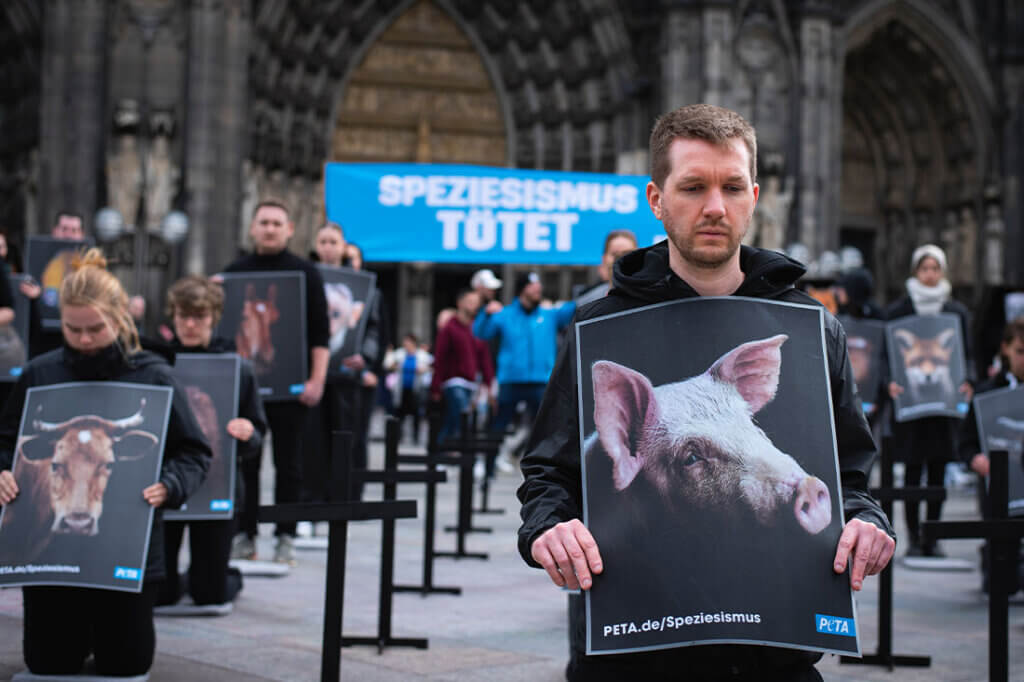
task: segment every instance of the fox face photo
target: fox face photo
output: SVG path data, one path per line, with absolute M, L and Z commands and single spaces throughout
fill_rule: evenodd
M 931 337 L 920 338 L 907 329 L 897 329 L 892 333 L 898 345 L 907 379 L 907 387 L 912 399 L 917 402 L 925 402 L 929 400 L 942 400 L 955 392 L 950 366 L 954 349 L 955 329 L 946 329 Z
M 703 641 L 796 642 L 818 647 L 835 646 L 807 627 L 816 612 L 854 617 L 849 584 L 834 580 L 831 564 L 842 525 L 841 498 L 823 340 L 823 312 L 817 307 L 733 299 L 694 299 L 658 305 L 577 324 L 581 452 L 584 481 L 584 522 L 600 547 L 603 569 L 587 592 L 589 650 L 595 653 L 656 648 Z M 682 632 L 650 631 L 626 639 L 605 635 L 603 625 L 647 619 L 656 614 L 688 615 L 703 612 L 749 615 Z M 749 579 L 753 556 L 757 564 L 758 580 Z
M 963 345 L 958 318 L 952 314 L 906 317 L 887 324 L 892 381 L 901 386 L 903 391 L 896 399 L 896 419 L 902 421 L 929 416 L 960 416 L 967 410 L 960 408 L 961 397 L 958 388 L 964 381 L 965 368 Z

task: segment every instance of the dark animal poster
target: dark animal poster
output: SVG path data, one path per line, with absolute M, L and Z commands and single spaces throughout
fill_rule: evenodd
M 831 567 L 844 523 L 821 307 L 729 297 L 695 299 L 659 304 L 578 324 L 578 376 L 584 491 L 584 521 L 597 540 L 604 568 L 586 595 L 588 653 L 599 654 L 715 643 L 753 643 L 802 649 L 860 654 L 849 575 L 836 575 Z
M 28 278 L 23 275 L 10 275 L 8 279 L 13 302 L 14 320 L 6 325 L 0 325 L 0 381 L 14 382 L 20 375 L 27 359 L 29 344 L 29 327 L 30 301 L 20 290 L 20 284 Z
M 66 274 L 71 271 L 71 264 L 74 254 L 93 245 L 92 238 L 79 241 L 58 239 L 45 236 L 30 236 L 26 247 L 25 272 L 33 277 L 43 289 L 38 302 L 41 326 L 45 329 L 60 329 L 60 316 L 58 303 L 59 287 Z
M 318 269 L 323 280 L 328 309 L 329 329 L 330 335 L 328 345 L 330 353 L 329 374 L 337 374 L 341 371 L 343 359 L 357 353 L 361 347 L 375 290 L 376 274 L 347 268 L 319 265 Z
M 225 354 L 178 354 L 174 368 L 174 375 L 185 392 L 191 409 L 213 452 L 210 468 L 202 485 L 179 509 L 166 511 L 163 517 L 168 520 L 212 520 L 232 518 L 235 504 L 236 451 L 237 441 L 227 433 L 227 425 L 238 413 L 238 400 L 240 376 L 240 359 L 235 353 Z
M 28 389 L 12 468 L 20 493 L 0 514 L 0 585 L 67 585 L 135 592 L 141 591 L 154 509 L 142 497 L 142 490 L 158 481 L 171 403 L 173 388 L 118 382 L 77 382 Z
M 854 376 L 865 413 L 872 413 L 877 407 L 876 401 L 882 388 L 882 370 L 884 366 L 885 332 L 885 323 L 880 321 L 841 316 L 840 320 L 846 332 L 849 357 Z
M 891 380 L 905 389 L 894 400 L 895 420 L 902 422 L 933 416 L 963 417 L 969 408 L 958 388 L 966 379 L 966 366 L 959 318 L 955 314 L 944 313 L 936 315 L 915 315 L 902 318 L 886 324 L 886 339 Z
M 1011 516 L 1024 516 L 1024 469 L 1022 469 L 1022 449 L 1024 449 L 1024 387 L 1013 388 L 1004 388 L 980 394 L 974 397 L 975 414 L 981 443 L 986 455 L 998 450 L 1008 451 L 1009 456 L 1009 509 Z
M 302 391 L 308 375 L 306 332 L 305 274 L 297 271 L 267 273 L 259 272 L 221 273 L 225 295 L 224 312 L 217 329 L 218 336 L 234 340 L 237 353 L 251 362 L 260 387 L 260 395 L 264 401 L 295 400 Z

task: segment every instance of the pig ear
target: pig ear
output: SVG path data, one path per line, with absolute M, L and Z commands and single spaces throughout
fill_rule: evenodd
M 140 459 L 149 455 L 154 451 L 158 442 L 157 437 L 150 433 L 138 430 L 133 430 L 127 432 L 119 438 L 113 439 L 113 448 L 116 461 L 131 461 Z
M 592 368 L 595 405 L 594 418 L 600 442 L 613 463 L 613 478 L 616 489 L 620 491 L 630 484 L 642 467 L 644 461 L 636 451 L 637 443 L 644 432 L 656 424 L 658 417 L 658 409 L 650 381 L 640 373 L 610 361 L 598 361 Z
M 784 333 L 769 338 L 742 344 L 720 358 L 709 368 L 708 373 L 717 380 L 734 385 L 739 393 L 750 406 L 752 413 L 756 413 L 774 398 L 778 385 L 781 366 L 781 345 L 789 338 Z

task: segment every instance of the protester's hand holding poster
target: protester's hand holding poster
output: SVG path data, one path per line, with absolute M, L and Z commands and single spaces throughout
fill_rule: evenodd
M 212 450 L 211 464 L 203 484 L 178 510 L 168 510 L 163 514 L 166 520 L 215 520 L 232 518 L 235 502 L 237 441 L 227 433 L 227 425 L 238 413 L 240 377 L 240 358 L 234 353 L 219 354 L 179 354 L 172 372 L 185 392 L 190 407 Z
M 120 382 L 77 382 L 28 389 L 12 469 L 20 493 L 0 514 L 0 585 L 69 585 L 136 592 L 141 589 L 154 509 L 143 499 L 142 490 L 158 481 L 173 392 L 172 388 Z
M 260 387 L 260 395 L 264 401 L 295 400 L 302 391 L 308 374 L 305 285 L 305 274 L 298 271 L 278 272 L 241 272 L 220 274 L 225 294 L 224 311 L 215 334 L 221 337 L 234 340 L 237 353 L 251 362 Z
M 30 300 L 20 291 L 20 284 L 29 277 L 22 275 L 9 275 L 8 280 L 13 302 L 14 320 L 6 325 L 0 325 L 0 382 L 7 381 L 17 381 L 27 360 L 29 344 L 29 328 Z
M 72 259 L 75 253 L 94 245 L 94 241 L 90 238 L 81 240 L 68 240 L 36 235 L 28 238 L 25 261 L 25 272 L 33 277 L 40 284 L 42 291 L 39 300 L 39 310 L 41 325 L 44 329 L 60 330 L 60 313 L 58 303 L 58 294 L 60 285 L 66 273 L 70 272 Z
M 329 339 L 328 346 L 330 353 L 328 375 L 336 375 L 343 372 L 343 360 L 359 352 L 363 340 L 375 290 L 376 274 L 344 267 L 318 265 L 318 269 L 323 281 L 328 308 L 329 330 Z
M 959 390 L 966 378 L 966 366 L 959 317 L 953 314 L 944 313 L 937 315 L 917 315 L 904 317 L 886 324 L 887 347 L 889 358 L 891 381 L 901 386 L 903 390 L 894 400 L 896 421 L 903 422 L 930 416 L 947 416 L 963 418 L 968 406 Z
M 840 316 L 840 321 L 846 332 L 849 357 L 854 376 L 865 413 L 872 413 L 878 407 L 876 401 L 881 389 L 885 342 L 885 324 L 881 321 L 844 316 Z
M 1009 510 L 1011 515 L 1018 516 L 1024 515 L 1024 469 L 1022 469 L 1022 450 L 1024 450 L 1024 387 L 1003 388 L 975 396 L 974 407 L 980 441 L 986 455 L 990 455 L 994 451 L 1000 450 L 1009 452 Z
M 835 575 L 832 565 L 843 524 L 836 445 L 823 328 L 822 308 L 730 297 L 693 299 L 662 304 L 577 323 L 580 420 L 584 482 L 584 520 L 598 544 L 604 568 L 587 594 L 587 653 L 609 653 L 708 643 L 762 643 L 817 651 L 860 652 L 848 575 Z

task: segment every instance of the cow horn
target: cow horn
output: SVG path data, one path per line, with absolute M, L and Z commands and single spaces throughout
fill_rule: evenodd
M 33 428 L 38 431 L 49 432 L 60 431 L 67 427 L 79 417 L 76 417 L 61 423 L 47 422 L 39 419 L 33 420 Z M 42 412 L 43 406 L 39 405 L 36 412 Z
M 140 407 L 138 411 L 129 417 L 118 420 L 112 420 L 111 423 L 115 428 L 121 429 L 125 429 L 141 425 L 144 421 L 142 413 L 146 403 L 146 399 L 142 398 L 140 402 Z
M 140 401 L 140 408 L 134 415 L 118 420 L 108 420 L 92 415 L 79 415 L 61 423 L 47 422 L 39 419 L 33 420 L 33 428 L 38 431 L 45 432 L 54 432 L 61 431 L 72 426 L 77 423 L 87 420 L 99 421 L 114 429 L 126 429 L 141 425 L 144 421 L 142 413 L 147 401 L 143 397 Z M 37 410 L 42 411 L 42 405 Z

